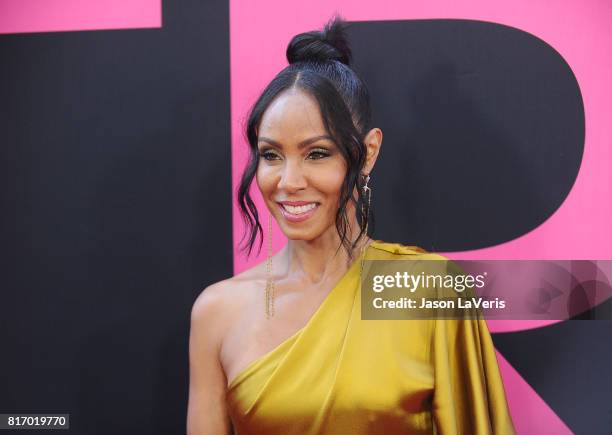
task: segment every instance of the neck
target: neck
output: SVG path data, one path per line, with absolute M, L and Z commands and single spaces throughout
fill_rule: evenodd
M 287 274 L 298 277 L 313 284 L 319 283 L 327 278 L 345 272 L 349 266 L 350 259 L 345 247 L 340 245 L 341 240 L 334 224 L 330 229 L 314 240 L 289 240 L 283 250 L 283 256 L 287 265 Z M 356 260 L 362 249 L 373 240 L 363 234 L 353 251 L 352 261 Z M 351 244 L 355 241 L 359 232 L 356 218 L 351 222 L 347 233 L 347 237 Z

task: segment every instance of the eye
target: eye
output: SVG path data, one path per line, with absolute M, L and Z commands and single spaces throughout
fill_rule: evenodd
M 260 157 L 268 161 L 274 160 L 279 156 L 275 153 L 270 151 L 265 151 L 261 153 L 260 152 Z
M 329 152 L 325 150 L 320 149 L 318 150 L 313 150 L 308 156 L 308 157 L 314 159 L 312 160 L 316 160 L 324 158 L 330 156 L 330 154 Z

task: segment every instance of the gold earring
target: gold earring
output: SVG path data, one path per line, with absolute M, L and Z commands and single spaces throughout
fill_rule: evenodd
M 266 265 L 267 277 L 265 291 L 265 295 L 266 317 L 268 319 L 274 315 L 274 282 L 272 278 L 272 216 L 273 215 L 269 214 L 268 233 L 268 253 Z

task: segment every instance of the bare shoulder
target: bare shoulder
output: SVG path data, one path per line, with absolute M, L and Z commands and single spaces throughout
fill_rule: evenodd
M 233 277 L 212 284 L 203 289 L 194 302 L 191 313 L 192 320 L 197 322 L 205 320 L 209 326 L 223 320 L 230 314 L 236 304 L 239 303 L 238 299 L 243 292 L 240 291 L 241 284 Z
M 220 333 L 219 340 L 232 324 L 236 324 L 237 320 L 241 318 L 241 314 L 244 308 L 248 306 L 253 295 L 253 289 L 257 288 L 263 278 L 263 268 L 261 263 L 255 266 L 227 279 L 213 283 L 202 290 L 194 302 L 191 313 L 192 322 L 196 324 L 203 323 L 208 328 L 214 328 Z
M 217 317 L 219 312 L 222 311 L 227 299 L 227 293 L 232 288 L 228 280 L 223 280 L 210 285 L 203 289 L 195 300 L 193 304 L 191 315 L 193 320 L 201 320 L 205 318 Z

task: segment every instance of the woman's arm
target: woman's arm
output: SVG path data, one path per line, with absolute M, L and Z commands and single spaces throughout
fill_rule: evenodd
M 437 432 L 446 435 L 459 434 L 490 435 L 514 435 L 515 431 L 509 410 L 492 340 L 486 322 L 482 317 L 471 319 L 436 319 L 433 341 L 433 352 L 435 372 L 435 388 L 433 406 L 433 414 Z
M 217 283 L 205 289 L 198 297 L 194 303 L 191 314 L 191 323 L 189 343 L 189 361 L 190 371 L 187 422 L 187 435 L 225 435 L 230 434 L 231 426 L 226 407 L 225 397 L 226 387 L 226 379 L 219 358 L 219 352 L 223 328 L 223 304 L 222 283 Z

